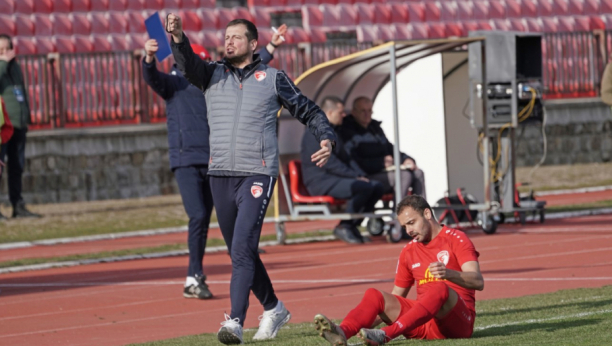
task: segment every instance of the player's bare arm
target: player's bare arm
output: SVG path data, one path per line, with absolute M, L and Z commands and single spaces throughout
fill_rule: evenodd
M 440 279 L 445 279 L 465 288 L 479 290 L 483 290 L 484 286 L 484 280 L 480 271 L 479 263 L 475 261 L 471 261 L 464 263 L 461 267 L 462 271 L 457 271 L 449 269 L 441 262 L 434 262 L 430 264 L 429 269 L 433 276 Z

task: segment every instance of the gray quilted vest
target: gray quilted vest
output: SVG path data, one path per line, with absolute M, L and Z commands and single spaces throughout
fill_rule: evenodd
M 210 156 L 209 171 L 220 171 L 246 172 L 278 177 L 278 148 L 276 132 L 277 113 L 281 107 L 276 90 L 276 78 L 277 70 L 260 63 L 256 68 L 244 75 L 241 83 L 236 75 L 230 71 L 228 67 L 223 65 L 218 65 L 205 92 L 210 133 Z

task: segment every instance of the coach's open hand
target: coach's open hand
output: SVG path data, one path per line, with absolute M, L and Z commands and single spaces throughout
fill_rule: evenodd
M 447 277 L 447 272 L 445 264 L 442 262 L 432 262 L 429 267 L 430 272 L 435 278 L 442 279 L 446 279 Z
M 175 43 L 179 43 L 182 42 L 183 29 L 182 28 L 182 21 L 181 19 L 178 15 L 171 13 L 167 15 L 166 31 L 170 33 L 171 33 L 173 39 Z
M 320 167 L 323 167 L 327 162 L 328 161 L 332 151 L 332 145 L 330 140 L 324 140 L 320 142 L 320 144 L 322 149 L 321 149 L 312 155 L 311 158 L 312 162 L 317 162 L 316 166 Z

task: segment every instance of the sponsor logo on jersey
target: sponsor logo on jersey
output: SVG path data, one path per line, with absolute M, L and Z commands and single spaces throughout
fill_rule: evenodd
M 446 266 L 448 264 L 449 258 L 449 252 L 445 250 L 442 250 L 444 251 L 440 251 L 437 255 L 437 258 L 439 262 L 443 262 Z
M 415 263 L 412 265 L 412 269 L 420 267 L 420 263 Z
M 251 188 L 251 192 L 254 198 L 259 198 L 263 193 L 263 189 L 261 186 L 253 185 Z
M 422 285 L 430 282 L 441 281 L 445 281 L 447 280 L 437 278 L 432 275 L 429 268 L 427 268 L 424 275 L 424 279 L 420 279 L 418 282 L 419 285 Z
M 259 72 L 255 72 L 254 76 L 257 81 L 261 81 L 265 79 L 266 77 L 266 72 L 262 71 L 257 71 Z

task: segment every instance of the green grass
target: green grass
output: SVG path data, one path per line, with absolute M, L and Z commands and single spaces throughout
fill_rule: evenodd
M 593 203 L 578 204 L 570 206 L 556 206 L 546 207 L 547 212 L 551 212 L 552 213 L 556 212 L 577 211 L 591 209 L 596 209 L 607 208 L 612 207 L 612 200 L 601 200 L 603 201 L 591 202 Z
M 468 345 L 491 346 L 506 345 L 510 346 L 521 345 L 577 345 L 584 346 L 609 345 L 612 337 L 612 285 L 600 288 L 568 290 L 547 294 L 508 299 L 501 299 L 477 302 L 477 316 L 475 324 L 475 331 L 471 339 L 427 341 L 407 340 L 394 340 L 391 345 L 405 344 L 434 346 L 439 345 L 459 346 Z M 263 342 L 255 342 L 251 340 L 256 330 L 245 331 L 245 344 L 253 344 L 269 346 L 319 346 L 330 345 L 318 336 L 311 323 L 291 324 L 281 330 L 276 339 Z M 221 345 L 214 334 L 197 335 L 140 344 L 140 346 L 182 346 Z M 357 343 L 360 339 L 352 338 L 348 343 Z

